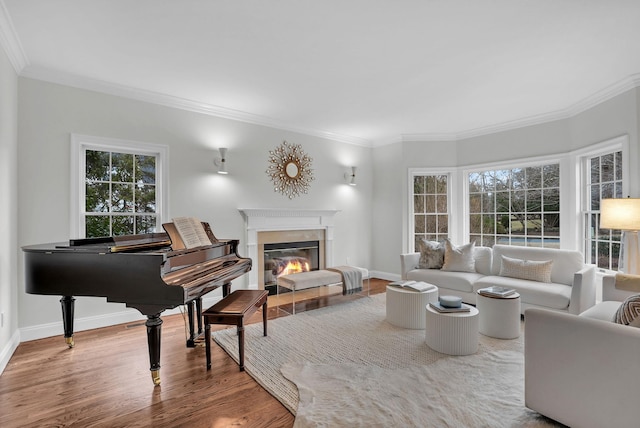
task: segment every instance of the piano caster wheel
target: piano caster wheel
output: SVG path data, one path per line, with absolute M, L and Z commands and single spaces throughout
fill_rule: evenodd
M 155 386 L 160 385 L 161 382 L 159 374 L 159 370 L 152 370 L 151 373 L 152 379 Z
M 75 344 L 74 341 L 73 337 L 65 337 L 65 341 L 69 348 L 73 348 Z

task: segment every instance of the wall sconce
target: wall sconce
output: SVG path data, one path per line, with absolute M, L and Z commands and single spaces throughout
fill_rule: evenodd
M 214 164 L 219 167 L 218 168 L 218 173 L 221 174 L 228 174 L 228 172 L 226 169 L 226 156 L 227 148 L 219 148 L 220 157 L 216 157 L 214 160 Z
M 621 198 L 617 199 L 602 199 L 600 205 L 600 229 L 606 229 L 621 230 L 622 232 L 619 271 L 629 274 L 640 274 L 640 242 L 638 238 L 638 230 L 640 230 L 640 199 L 636 198 Z
M 357 185 L 355 180 L 356 176 L 356 168 L 357 167 L 353 166 L 351 168 L 351 173 L 345 173 L 344 176 L 345 180 L 347 180 L 348 184 L 352 186 L 356 186 Z

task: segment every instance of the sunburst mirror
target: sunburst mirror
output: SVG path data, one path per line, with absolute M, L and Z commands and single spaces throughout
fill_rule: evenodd
M 279 192 L 290 199 L 308 193 L 310 184 L 314 179 L 311 167 L 312 159 L 305 153 L 300 145 L 289 144 L 286 140 L 274 150 L 269 151 L 269 166 L 266 172 L 270 177 L 273 183 L 275 192 Z

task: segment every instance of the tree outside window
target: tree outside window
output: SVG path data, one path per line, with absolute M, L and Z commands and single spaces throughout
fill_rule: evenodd
M 559 163 L 545 165 L 474 172 L 469 173 L 469 210 L 470 240 L 479 245 L 492 247 L 496 243 L 500 244 L 560 248 L 560 196 Z
M 437 174 L 439 175 L 415 175 L 413 178 L 413 203 L 414 225 L 414 248 L 419 249 L 421 241 L 424 239 L 432 241 L 441 241 L 448 236 L 449 230 L 448 175 Z
M 585 168 L 587 172 L 586 194 L 588 198 L 585 208 L 585 248 L 586 262 L 594 264 L 603 269 L 618 270 L 622 235 L 620 230 L 600 229 L 600 203 L 602 199 L 623 197 L 623 172 L 622 151 L 617 151 L 596 156 L 592 156 L 585 159 Z
M 92 150 L 87 149 L 85 153 L 85 195 L 84 224 L 86 237 L 114 236 L 155 232 L 158 220 L 156 190 L 157 156 L 110 151 Z

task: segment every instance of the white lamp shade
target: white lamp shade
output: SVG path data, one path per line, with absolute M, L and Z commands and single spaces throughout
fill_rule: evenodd
M 640 198 L 620 198 L 618 199 L 605 199 L 601 200 L 600 211 L 600 228 L 605 229 L 628 230 L 640 230 Z

